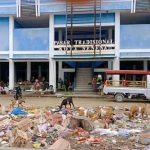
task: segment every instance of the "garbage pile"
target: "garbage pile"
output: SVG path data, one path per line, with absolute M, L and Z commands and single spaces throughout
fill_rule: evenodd
M 95 108 L 90 108 L 76 107 L 75 109 L 71 109 L 70 106 L 60 108 L 58 107 L 54 108 L 48 107 L 44 107 L 46 108 L 30 106 L 32 107 L 18 107 L 11 108 L 8 106 L 4 106 L 0 105 L 0 147 L 19 147 L 40 149 L 67 150 L 72 150 L 70 149 L 79 150 L 94 150 L 98 149 L 113 150 L 122 150 L 139 149 L 150 150 L 150 119 L 147 113 L 145 108 L 143 112 L 141 108 L 137 109 L 137 110 L 132 107 L 130 109 L 126 108 L 108 107 L 110 106 L 105 107 L 99 106 Z M 136 106 L 133 107 L 137 108 Z

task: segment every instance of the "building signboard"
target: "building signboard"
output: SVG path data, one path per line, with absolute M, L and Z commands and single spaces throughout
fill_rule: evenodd
M 108 54 L 114 52 L 115 48 L 115 45 L 112 40 L 74 40 L 73 44 L 71 46 L 71 42 L 69 41 L 55 41 L 54 46 L 55 44 L 54 49 L 56 51 L 62 51 L 67 53 L 65 54 L 71 54 L 69 53 L 76 54 L 95 54 L 93 53 L 98 54 Z

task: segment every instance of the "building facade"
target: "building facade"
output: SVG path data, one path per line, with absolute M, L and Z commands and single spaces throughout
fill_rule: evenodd
M 31 80 L 31 76 L 40 77 L 38 76 L 45 77 L 49 84 L 54 86 L 55 92 L 57 87 L 57 83 L 60 78 L 64 81 L 66 80 L 72 83 L 74 87 L 80 89 L 79 84 L 86 80 L 90 81 L 93 76 L 101 75 L 102 78 L 105 79 L 104 71 L 107 69 L 112 69 L 116 70 L 123 69 L 150 70 L 150 21 L 149 4 L 148 0 L 142 1 L 147 4 L 145 9 L 144 4 L 137 0 L 91 0 L 87 3 L 73 4 L 58 0 L 1 0 L 0 5 L 0 80 L 9 83 L 9 88 L 13 89 L 16 82 L 20 81 Z M 113 76 L 117 80 L 119 76 Z

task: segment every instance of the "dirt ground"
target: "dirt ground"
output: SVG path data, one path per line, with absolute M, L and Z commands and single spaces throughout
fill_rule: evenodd
M 131 100 L 123 102 L 114 102 L 116 101 L 112 97 L 104 96 L 106 97 L 96 98 L 73 98 L 74 103 L 76 107 L 81 106 L 79 107 L 84 107 L 89 108 L 101 105 L 102 106 L 103 106 L 126 107 L 128 108 L 133 105 L 140 105 L 138 106 L 145 104 L 148 106 L 146 107 L 150 107 L 150 102 L 146 101 L 136 100 Z M 61 104 L 63 98 L 59 97 L 24 97 L 26 103 L 25 106 L 31 106 L 31 105 L 43 107 L 48 106 L 55 107 Z M 10 100 L 14 98 L 11 96 L 0 96 L 0 104 L 4 105 L 8 105 L 10 104 Z

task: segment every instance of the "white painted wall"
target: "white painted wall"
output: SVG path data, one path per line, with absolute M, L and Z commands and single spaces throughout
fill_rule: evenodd
M 13 90 L 14 86 L 14 61 L 12 60 L 13 56 L 13 38 L 14 24 L 14 20 L 13 16 L 10 16 L 9 19 L 9 59 L 10 57 L 9 62 L 9 89 L 12 90 Z

